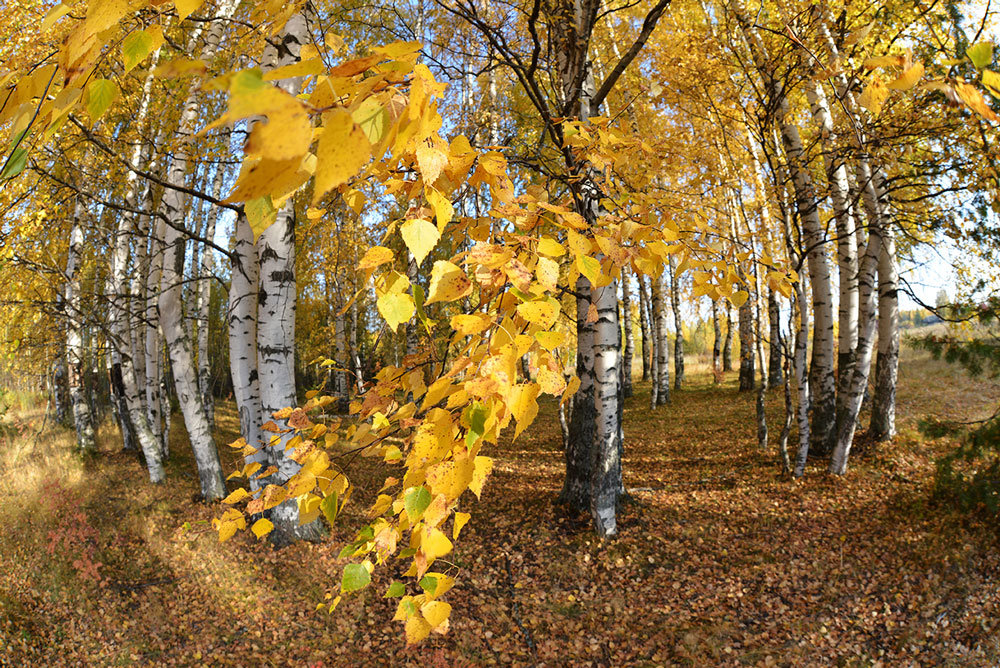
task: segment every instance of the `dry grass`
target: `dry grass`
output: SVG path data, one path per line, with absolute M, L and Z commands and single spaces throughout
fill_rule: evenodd
M 386 472 L 368 459 L 352 473 L 362 492 L 329 544 L 294 546 L 278 551 L 243 534 L 220 546 L 207 522 L 219 509 L 195 502 L 197 484 L 181 421 L 175 417 L 168 485 L 151 487 L 135 454 L 120 453 L 115 430 L 101 428 L 98 455 L 85 462 L 71 454 L 72 434 L 51 426 L 36 434 L 40 412 L 6 420 L 0 435 L 0 665 L 480 665 L 484 664 L 595 665 L 995 665 L 1000 659 L 1000 559 L 992 529 L 927 501 L 933 458 L 951 443 L 920 439 L 912 425 L 927 412 L 971 419 L 989 411 L 999 392 L 996 382 L 974 381 L 921 353 L 907 353 L 900 375 L 901 438 L 854 461 L 847 479 L 829 480 L 816 463 L 803 481 L 792 483 L 779 474 L 774 453 L 755 449 L 752 397 L 736 394 L 734 375 L 715 387 L 705 366 L 690 365 L 687 388 L 654 414 L 648 410 L 648 386 L 640 384 L 626 409 L 626 485 L 636 490 L 621 514 L 621 537 L 609 545 L 593 540 L 584 518 L 567 517 L 552 501 L 561 484 L 562 459 L 552 405 L 544 405 L 536 429 L 498 448 L 497 466 L 481 502 L 462 500 L 473 518 L 449 559 L 460 580 L 449 599 L 454 605 L 452 631 L 418 649 L 404 647 L 400 625 L 390 622 L 395 604 L 378 598 L 394 571 L 380 575 L 363 601 L 345 602 L 332 617 L 312 610 L 338 582 L 337 544 L 347 539 Z M 220 443 L 233 439 L 238 425 L 231 405 L 222 404 L 218 416 Z M 780 392 L 768 397 L 773 434 L 782 415 Z

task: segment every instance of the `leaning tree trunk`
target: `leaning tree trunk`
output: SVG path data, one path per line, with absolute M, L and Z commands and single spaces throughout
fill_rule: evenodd
M 813 442 L 812 447 L 819 455 L 830 455 L 836 440 L 836 378 L 834 366 L 835 348 L 833 306 L 833 291 L 829 261 L 826 251 L 825 229 L 819 215 L 818 201 L 798 127 L 794 123 L 783 82 L 775 77 L 768 62 L 768 52 L 745 9 L 741 0 L 733 0 L 731 6 L 750 44 L 750 50 L 756 66 L 768 87 L 772 103 L 776 109 L 776 120 L 780 131 L 799 216 L 802 222 L 812 291 L 814 322 L 809 384 L 811 393 L 812 415 L 811 434 Z
M 832 117 L 826 95 L 820 80 L 814 78 L 805 88 L 814 119 L 819 127 L 824 165 L 829 186 L 837 235 L 837 249 L 839 277 L 838 344 L 837 371 L 837 413 L 839 417 L 846 409 L 846 402 L 852 380 L 856 349 L 858 345 L 859 290 L 858 285 L 858 273 L 859 269 L 857 239 L 850 195 L 850 185 L 844 160 L 837 155 L 834 146 L 836 139 Z
M 891 440 L 896 434 L 895 411 L 899 348 L 898 309 L 898 274 L 894 234 L 887 221 L 882 231 L 882 246 L 878 263 L 878 351 L 876 360 L 875 383 L 870 428 L 870 434 L 877 441 Z
M 684 344 L 683 325 L 680 310 L 680 280 L 676 270 L 676 258 L 671 254 L 668 263 L 670 281 L 671 303 L 674 318 L 675 332 L 674 361 L 674 388 L 680 391 L 684 378 Z
M 78 272 L 83 244 L 82 206 L 78 199 L 74 207 L 73 220 L 66 264 L 66 280 L 64 301 L 67 313 L 66 338 L 66 353 L 68 372 L 68 385 L 78 452 L 85 455 L 93 453 L 95 449 L 95 438 L 93 417 L 84 385 L 84 361 L 83 320 L 80 276 Z
M 159 207 L 160 216 L 167 222 L 163 244 L 163 264 L 158 303 L 160 320 L 169 355 L 177 396 L 194 453 L 199 476 L 202 497 L 209 501 L 223 498 L 226 493 L 221 464 L 201 395 L 191 342 L 182 313 L 182 291 L 185 248 L 188 236 L 184 228 L 186 204 L 184 194 L 173 186 L 183 186 L 189 162 L 186 144 L 181 143 L 175 150 L 166 173 L 166 186 Z M 209 62 L 217 49 L 225 22 L 235 9 L 235 0 L 225 0 L 217 9 L 215 19 L 205 33 L 205 43 L 201 52 L 201 59 Z M 194 134 L 199 113 L 198 84 L 192 84 L 188 89 L 177 130 L 179 137 L 186 138 Z
M 838 426 L 838 441 L 832 456 L 829 468 L 830 472 L 837 475 L 845 475 L 863 400 L 868 384 L 875 333 L 876 317 L 876 295 L 875 282 L 883 244 L 882 226 L 876 221 L 869 226 L 870 232 L 865 255 L 862 260 L 858 279 L 859 283 L 860 308 L 858 346 L 850 383 L 847 390 Z
M 633 395 L 632 379 L 632 366 L 634 351 L 634 345 L 630 285 L 627 273 L 623 271 L 622 276 L 622 315 L 624 322 L 624 353 L 622 363 L 622 394 L 625 399 Z

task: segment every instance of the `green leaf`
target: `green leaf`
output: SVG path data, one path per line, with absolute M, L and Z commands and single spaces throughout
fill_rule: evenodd
M 338 559 L 350 558 L 356 553 L 358 549 L 357 545 L 352 543 L 344 546 L 338 555 Z
M 108 109 L 117 97 L 119 92 L 118 87 L 113 81 L 102 79 L 94 79 L 88 85 L 86 91 L 86 107 L 92 122 L 96 122 Z
M 321 500 L 320 508 L 327 520 L 332 525 L 335 523 L 338 511 L 338 496 L 335 492 Z
M 341 585 L 341 589 L 342 593 L 348 593 L 362 589 L 370 583 L 371 577 L 367 569 L 361 564 L 350 564 L 344 567 Z
M 270 196 L 265 196 L 247 201 L 244 205 L 244 212 L 253 232 L 255 241 L 276 219 L 277 211 L 273 205 Z
M 432 500 L 430 492 L 423 486 L 413 487 L 406 491 L 404 498 L 404 508 L 411 524 L 419 520 Z
M 28 154 L 27 149 L 19 147 L 13 150 L 2 173 L 0 173 L 0 179 L 10 179 L 20 174 L 25 169 Z
M 389 598 L 402 597 L 405 593 L 405 587 L 402 582 L 395 581 L 390 584 L 383 598 Z
M 352 118 L 362 130 L 372 145 L 378 144 L 384 136 L 389 122 L 389 113 L 379 102 L 375 95 L 367 98 L 352 114 Z
M 966 55 L 977 69 L 982 69 L 991 63 L 993 58 L 993 45 L 988 42 L 978 42 L 972 46 L 966 51 Z
M 421 588 L 427 593 L 432 595 L 437 591 L 438 580 L 435 576 L 425 575 L 418 583 Z
M 480 401 L 476 401 L 470 408 L 469 413 L 469 418 L 470 426 L 466 436 L 466 445 L 471 448 L 485 433 L 485 425 L 488 415 L 488 411 L 485 406 Z
M 122 41 L 121 50 L 124 68 L 126 73 L 132 70 L 139 64 L 150 54 L 153 49 L 153 37 L 145 31 L 138 31 L 130 34 Z

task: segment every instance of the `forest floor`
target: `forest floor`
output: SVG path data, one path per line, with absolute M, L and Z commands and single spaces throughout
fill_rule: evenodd
M 921 416 L 978 419 L 995 409 L 1000 383 L 970 379 L 954 368 L 910 350 L 900 367 L 900 435 L 893 444 L 860 449 L 845 479 L 827 477 L 824 461 L 813 462 L 801 481 L 782 476 L 775 452 L 756 449 L 752 396 L 737 394 L 733 375 L 716 387 L 704 368 L 689 371 L 686 387 L 655 413 L 648 408 L 648 384 L 640 384 L 626 408 L 625 479 L 634 499 L 620 512 L 620 538 L 608 544 L 593 539 L 587 519 L 568 517 L 554 501 L 562 483 L 562 456 L 554 406 L 546 405 L 532 429 L 495 451 L 496 466 L 479 503 L 469 494 L 460 505 L 473 516 L 448 560 L 459 581 L 447 598 L 453 606 L 451 631 L 414 648 L 406 647 L 401 623 L 390 621 L 397 601 L 379 598 L 392 573 L 380 574 L 365 596 L 342 603 L 332 616 L 314 609 L 339 583 L 338 552 L 386 474 L 370 459 L 352 476 L 362 489 L 328 543 L 275 549 L 244 533 L 221 545 L 208 521 L 220 508 L 196 502 L 197 482 L 179 418 L 174 423 L 168 485 L 152 488 L 134 454 L 122 453 L 115 430 L 102 426 L 99 455 L 84 463 L 69 454 L 72 435 L 59 427 L 40 431 L 42 409 L 6 417 L 0 435 L 0 665 L 39 666 L 167 665 L 426 666 L 524 665 L 565 666 L 755 665 L 804 666 L 997 665 L 1000 660 L 1000 546 L 997 529 L 929 498 L 935 458 L 954 443 L 921 437 L 914 426 Z M 234 439 L 237 424 L 233 406 L 223 403 L 218 412 L 220 444 Z M 768 400 L 772 434 L 778 434 L 784 400 L 778 390 Z

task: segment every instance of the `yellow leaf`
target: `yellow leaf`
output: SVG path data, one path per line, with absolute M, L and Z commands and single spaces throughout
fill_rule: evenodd
M 421 613 L 431 627 L 435 629 L 446 623 L 450 614 L 451 607 L 448 603 L 432 600 L 421 606 Z
M 924 72 L 924 66 L 919 61 L 903 73 L 900 77 L 890 82 L 885 87 L 896 90 L 908 90 L 918 83 Z
M 428 202 L 434 211 L 438 230 L 443 231 L 445 227 L 452 219 L 454 215 L 454 209 L 450 200 L 437 190 L 428 186 L 425 191 Z
M 468 488 L 479 498 L 481 497 L 482 487 L 493 467 L 493 459 L 483 456 L 476 456 L 474 463 L 474 471 L 472 481 Z
M 377 303 L 377 307 L 380 314 L 385 318 L 391 329 L 395 332 L 399 324 L 405 323 L 411 319 L 415 312 L 415 306 L 411 296 L 407 293 L 386 293 L 378 298 Z
M 414 615 L 406 620 L 405 631 L 406 639 L 408 644 L 415 644 L 425 639 L 430 633 L 432 628 L 424 618 L 420 615 Z
M 370 269 L 392 261 L 395 257 L 395 253 L 391 249 L 379 246 L 375 246 L 368 249 L 365 253 L 358 265 L 358 269 Z
M 568 382 L 566 390 L 561 398 L 560 403 L 564 403 L 576 393 L 580 386 L 581 383 L 580 378 L 574 375 Z
M 537 378 L 541 391 L 547 394 L 556 395 L 561 395 L 566 388 L 566 383 L 563 375 L 544 366 L 539 369 Z
M 982 81 L 983 85 L 989 89 L 995 96 L 1000 96 L 1000 75 L 990 70 L 983 70 L 981 73 Z
M 371 154 L 371 144 L 363 131 L 357 126 L 349 112 L 344 109 L 336 109 L 324 115 L 324 130 L 319 140 L 316 152 L 317 161 L 313 205 L 317 202 L 330 190 L 346 182 L 357 174 L 368 161 Z
M 487 314 L 464 314 L 453 316 L 450 321 L 451 327 L 459 334 L 464 336 L 476 334 L 488 328 L 492 324 L 492 319 Z
M 453 549 L 453 543 L 439 529 L 433 528 L 427 528 L 420 545 L 420 550 L 427 558 L 428 563 L 439 557 L 446 555 Z
M 185 19 L 199 8 L 203 4 L 203 0 L 173 0 L 177 11 L 179 23 Z
M 551 352 L 565 342 L 565 333 L 558 331 L 543 331 L 539 332 L 536 332 L 534 336 L 542 347 Z
M 448 162 L 448 154 L 438 149 L 426 144 L 421 144 L 416 151 L 417 163 L 423 179 L 424 183 L 429 185 L 435 182 Z
M 311 58 L 292 63 L 269 71 L 264 73 L 262 77 L 264 81 L 275 81 L 297 77 L 322 74 L 327 70 L 320 58 Z
M 555 240 L 549 237 L 543 237 L 538 240 L 537 252 L 550 257 L 559 257 L 565 254 L 566 252 L 565 248 Z
M 469 520 L 471 516 L 469 513 L 460 512 L 456 511 L 454 515 L 453 526 L 453 540 L 457 540 L 462 529 Z
M 741 307 L 745 304 L 749 297 L 749 295 L 746 291 L 740 290 L 732 295 L 730 299 L 731 303 L 737 308 Z
M 70 7 L 64 3 L 60 3 L 48 11 L 40 27 L 40 31 L 43 32 L 47 30 L 57 21 L 71 11 L 71 7 Z
M 546 329 L 551 328 L 558 318 L 559 312 L 558 306 L 552 302 L 548 301 L 537 301 L 533 302 L 526 302 L 518 305 L 517 311 L 520 316 L 530 323 L 538 325 Z
M 248 492 L 243 488 L 238 488 L 226 497 L 223 501 L 223 503 L 231 505 L 238 503 L 244 499 L 250 496 Z
M 267 196 L 276 201 L 293 192 L 308 180 L 310 174 L 301 168 L 302 162 L 301 156 L 296 156 L 288 160 L 274 160 L 266 158 L 243 170 L 236 182 L 233 190 L 227 197 L 226 202 L 245 202 Z
M 508 408 L 517 421 L 515 432 L 515 439 L 534 420 L 538 412 L 538 405 L 536 400 L 539 393 L 539 385 L 535 383 L 525 383 L 512 388 L 508 397 Z
M 251 132 L 245 147 L 248 155 L 253 155 L 277 161 L 283 161 L 301 158 L 308 150 L 312 140 L 312 126 L 308 114 L 303 106 L 289 99 L 289 104 L 280 106 L 267 114 L 269 120 L 265 123 L 257 123 Z
M 959 82 L 955 84 L 955 89 L 962 101 L 978 114 L 991 121 L 1000 121 L 1000 117 L 988 105 L 980 92 L 973 86 L 964 82 Z
M 866 60 L 862 66 L 866 69 L 873 69 L 887 67 L 903 67 L 906 60 L 905 56 L 901 55 L 890 55 L 888 56 L 875 57 Z
M 858 98 L 858 103 L 874 115 L 877 115 L 881 110 L 888 95 L 888 90 L 883 81 L 880 77 L 874 76 Z
M 559 275 L 559 266 L 556 261 L 545 257 L 539 257 L 535 269 L 536 278 L 541 286 L 549 291 L 555 291 L 557 287 Z
M 431 222 L 421 218 L 414 218 L 404 222 L 400 229 L 401 235 L 406 245 L 419 265 L 434 247 L 440 238 L 440 232 Z
M 436 261 L 433 266 L 426 304 L 444 301 L 454 301 L 472 293 L 472 282 L 459 267 L 447 261 Z
M 183 57 L 178 57 L 158 65 L 152 72 L 154 76 L 161 78 L 175 78 L 194 74 L 195 75 L 203 74 L 207 69 L 206 65 L 203 61 L 190 59 Z
M 274 526 L 272 522 L 266 518 L 261 518 L 252 525 L 251 530 L 258 539 L 262 538 L 273 530 Z

